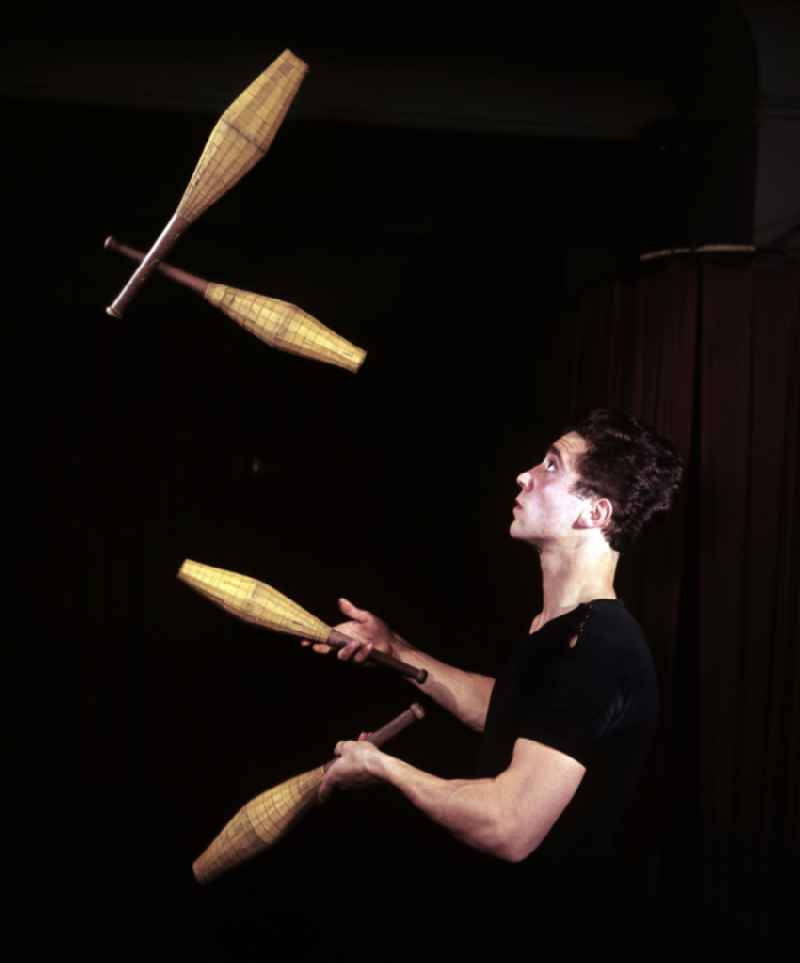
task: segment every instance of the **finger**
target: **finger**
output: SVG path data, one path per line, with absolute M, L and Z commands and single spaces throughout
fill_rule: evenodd
M 338 650 L 337 655 L 338 658 L 345 661 L 351 659 L 355 654 L 356 657 L 363 644 L 355 640 L 354 640 Z M 356 661 L 363 661 L 363 658 L 358 658 L 357 656 Z
M 342 613 L 354 620 L 363 623 L 367 622 L 371 613 L 357 607 L 347 599 L 341 597 L 338 601 L 339 607 Z
M 361 732 L 358 738 L 358 741 L 364 741 L 368 740 L 372 733 L 370 732 Z
M 326 654 L 331 651 L 331 646 L 323 643 L 319 643 L 306 639 L 301 639 L 300 643 L 302 647 L 306 648 L 311 647 L 316 652 L 322 654 Z
M 372 643 L 365 643 L 358 647 L 354 652 L 353 661 L 357 663 L 362 663 L 369 658 L 370 654 L 372 651 L 373 647 Z

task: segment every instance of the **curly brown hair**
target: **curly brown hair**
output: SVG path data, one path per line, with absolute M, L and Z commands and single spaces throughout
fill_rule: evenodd
M 669 509 L 683 477 L 683 463 L 671 442 L 632 416 L 620 411 L 596 408 L 568 429 L 577 433 L 587 442 L 588 448 L 580 457 L 576 466 L 580 479 L 573 490 L 582 497 L 602 497 L 610 499 L 613 511 L 605 535 L 612 549 L 619 551 L 636 538 L 645 523 L 655 514 Z

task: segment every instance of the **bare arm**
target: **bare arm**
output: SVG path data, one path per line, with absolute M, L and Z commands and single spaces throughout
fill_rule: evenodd
M 532 740 L 517 739 L 509 768 L 493 779 L 445 780 L 419 770 L 363 741 L 339 743 L 336 748 L 338 760 L 329 770 L 320 788 L 320 797 L 324 799 L 335 788 L 349 788 L 377 781 L 387 782 L 403 793 L 416 807 L 467 845 L 505 860 L 515 862 L 523 859 L 539 846 L 575 793 L 585 773 L 585 767 L 571 756 Z
M 463 670 L 436 659 L 410 645 L 394 632 L 396 652 L 404 654 L 397 656 L 428 670 L 427 680 L 421 684 L 409 680 L 419 689 L 454 715 L 467 726 L 479 732 L 483 732 L 490 699 L 495 683 L 494 678 Z
M 479 732 L 483 730 L 490 698 L 495 682 L 493 678 L 465 671 L 440 661 L 413 647 L 396 633 L 382 620 L 368 612 L 358 608 L 346 599 L 339 599 L 340 610 L 351 620 L 335 626 L 339 631 L 353 638 L 354 644 L 338 650 L 337 657 L 344 660 L 352 659 L 356 662 L 363 662 L 374 648 L 428 671 L 426 683 L 411 682 L 423 692 L 453 714 L 469 727 Z M 330 652 L 329 646 L 317 644 L 312 647 L 319 652 Z

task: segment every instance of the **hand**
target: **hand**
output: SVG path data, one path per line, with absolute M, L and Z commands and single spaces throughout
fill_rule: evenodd
M 346 661 L 352 659 L 357 663 L 363 663 L 373 649 L 397 657 L 397 636 L 384 621 L 365 610 L 359 609 L 348 600 L 341 597 L 337 602 L 343 614 L 349 617 L 349 621 L 337 624 L 334 628 L 353 639 L 352 643 L 337 650 L 337 658 Z M 332 647 L 322 643 L 313 643 L 308 640 L 302 640 L 301 644 L 305 647 L 311 646 L 315 652 L 326 654 L 330 652 Z
M 378 773 L 381 751 L 367 740 L 368 733 L 362 733 L 357 741 L 339 741 L 334 749 L 337 758 L 327 771 L 318 791 L 319 802 L 324 802 L 334 789 L 351 789 L 362 788 L 380 781 Z

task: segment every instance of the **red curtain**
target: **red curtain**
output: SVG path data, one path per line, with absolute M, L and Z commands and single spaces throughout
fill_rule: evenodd
M 799 342 L 800 267 L 782 255 L 679 256 L 641 268 L 637 276 L 584 291 L 574 315 L 573 404 L 577 410 L 598 406 L 623 407 L 671 437 L 687 461 L 688 481 L 674 513 L 655 524 L 620 566 L 620 592 L 644 626 L 653 648 L 661 678 L 663 724 L 631 835 L 654 899 L 722 926 L 763 935 L 775 929 L 789 912 L 789 869 L 800 857 L 800 476 Z

